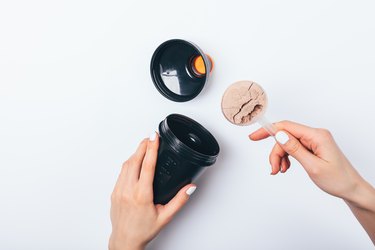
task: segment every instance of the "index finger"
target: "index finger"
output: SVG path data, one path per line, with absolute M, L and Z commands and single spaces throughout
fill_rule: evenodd
M 281 121 L 273 124 L 276 126 L 277 130 L 285 130 L 289 132 L 291 134 L 298 139 L 303 139 L 301 138 L 308 136 L 306 135 L 311 135 L 315 133 L 315 129 L 301 124 L 290 121 Z M 270 136 L 266 130 L 262 128 L 261 128 L 249 135 L 249 139 L 256 141 L 264 139 L 269 137 Z
M 150 187 L 152 188 L 155 171 L 156 164 L 157 160 L 159 143 L 159 137 L 157 133 L 156 132 L 151 135 L 149 140 L 147 144 L 147 148 L 145 156 L 143 160 L 140 176 L 139 181 L 145 186 Z

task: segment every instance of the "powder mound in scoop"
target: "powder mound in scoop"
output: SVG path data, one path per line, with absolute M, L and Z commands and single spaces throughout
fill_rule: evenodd
M 264 91 L 257 83 L 250 81 L 241 81 L 235 83 L 228 87 L 223 96 L 221 105 L 223 113 L 227 120 L 234 124 L 239 125 L 247 125 L 252 123 L 256 121 L 258 117 L 262 115 L 266 107 L 267 103 L 267 99 L 266 95 Z

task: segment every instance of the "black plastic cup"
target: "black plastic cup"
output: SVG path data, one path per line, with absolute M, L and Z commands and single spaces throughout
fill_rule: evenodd
M 197 179 L 207 168 L 215 163 L 220 150 L 218 143 L 211 133 L 198 123 L 192 119 L 182 115 L 176 114 L 171 114 L 164 119 L 159 125 L 160 142 L 153 186 L 154 190 L 154 204 L 165 204 L 173 198 L 182 187 Z

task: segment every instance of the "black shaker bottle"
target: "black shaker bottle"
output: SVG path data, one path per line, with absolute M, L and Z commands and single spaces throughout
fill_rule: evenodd
M 153 186 L 154 190 L 154 204 L 165 204 L 173 198 L 182 187 L 196 179 L 208 167 L 214 164 L 219 153 L 219 146 L 213 135 L 197 122 L 185 116 L 177 114 L 171 114 L 164 119 L 159 125 L 160 142 Z

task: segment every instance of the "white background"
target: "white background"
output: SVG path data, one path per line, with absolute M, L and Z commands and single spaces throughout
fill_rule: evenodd
M 225 1 L 128 1 L 36 1 L 0 0 L 0 249 L 8 250 L 23 249 L 36 250 L 65 249 L 106 249 L 110 232 L 109 197 L 123 161 L 132 153 L 141 139 L 148 136 L 169 113 L 181 113 L 196 119 L 215 135 L 221 145 L 221 153 L 217 163 L 198 182 L 198 188 L 188 204 L 168 227 L 150 244 L 149 249 L 174 250 L 203 249 L 207 250 L 278 249 L 372 249 L 372 243 L 343 201 L 328 195 L 315 187 L 299 164 L 294 161 L 289 173 L 271 176 L 268 155 L 274 142 L 270 139 L 256 143 L 248 140 L 247 135 L 259 126 L 235 127 L 225 120 L 220 110 L 221 96 L 228 85 L 237 80 L 247 79 L 259 82 L 268 92 L 270 103 L 267 115 L 271 121 L 290 119 L 316 127 L 329 128 L 353 164 L 368 181 L 375 185 L 374 133 L 375 81 L 375 18 L 373 1 Z M 161 96 L 153 86 L 149 72 L 149 63 L 153 52 L 160 43 L 171 38 L 183 38 L 196 43 L 215 60 L 215 68 L 209 83 L 198 97 L 188 103 L 174 103 Z

